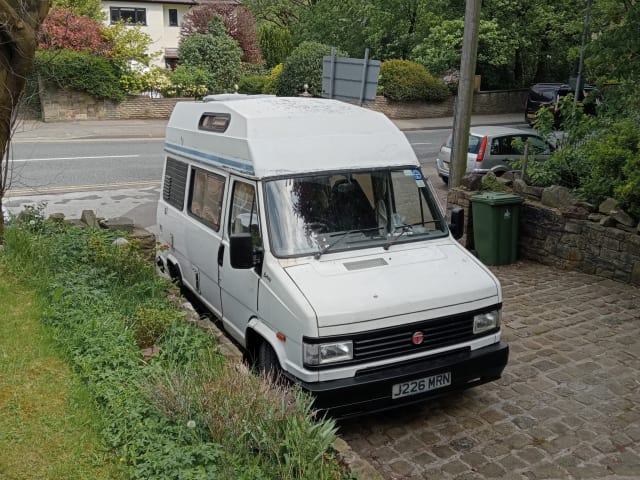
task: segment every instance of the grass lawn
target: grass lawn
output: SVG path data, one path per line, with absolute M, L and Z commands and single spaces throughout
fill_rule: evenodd
M 34 479 L 60 480 L 125 478 L 125 472 L 120 469 L 112 455 L 102 449 L 95 428 L 97 420 L 93 415 L 90 399 L 85 395 L 79 382 L 56 350 L 50 333 L 38 318 L 41 308 L 31 291 L 21 285 L 3 270 L 0 264 L 0 476 L 3 480 Z

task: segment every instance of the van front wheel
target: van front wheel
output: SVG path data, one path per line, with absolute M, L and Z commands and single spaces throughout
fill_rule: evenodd
M 259 346 L 257 354 L 257 368 L 260 373 L 272 378 L 275 379 L 279 378 L 280 366 L 276 353 L 267 341 L 262 341 Z

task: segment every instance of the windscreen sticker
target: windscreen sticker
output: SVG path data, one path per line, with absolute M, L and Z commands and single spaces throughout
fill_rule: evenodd
M 412 173 L 413 176 L 416 181 L 421 181 L 423 178 L 422 174 L 419 170 L 415 169 Z
M 425 187 L 425 182 L 422 180 L 416 180 L 416 182 L 417 186 L 421 188 L 424 187 Z
M 406 176 L 412 176 L 413 174 L 412 170 L 404 170 L 403 173 Z

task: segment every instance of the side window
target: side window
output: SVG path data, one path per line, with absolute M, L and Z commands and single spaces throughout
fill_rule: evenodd
M 225 181 L 224 177 L 202 170 L 194 168 L 192 172 L 190 191 L 190 199 L 188 209 L 190 214 L 206 225 L 217 231 L 219 230 Z
M 523 138 L 524 141 L 528 141 L 529 145 L 529 152 L 538 155 L 550 155 L 551 153 L 549 145 L 540 138 L 527 136 Z
M 177 209 L 182 210 L 184 205 L 184 200 L 186 188 L 186 182 L 188 167 L 186 163 L 167 157 L 166 161 L 164 181 L 163 184 L 163 199 L 168 203 Z
M 261 240 L 259 224 L 259 219 L 256 201 L 255 186 L 247 183 L 236 181 L 233 187 L 232 202 L 229 220 L 229 231 L 230 235 L 237 233 L 252 233 L 255 246 L 261 245 Z

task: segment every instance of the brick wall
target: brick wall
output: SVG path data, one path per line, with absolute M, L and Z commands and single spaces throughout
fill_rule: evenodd
M 586 219 L 577 219 L 557 209 L 544 206 L 538 202 L 526 199 L 521 207 L 520 214 L 518 249 L 518 257 L 567 270 L 575 270 L 598 275 L 628 283 L 640 285 L 640 234 L 636 231 L 626 231 L 613 227 L 604 227 L 600 223 Z M 473 241 L 472 203 L 468 199 L 477 192 L 452 189 L 448 195 L 448 208 L 459 206 L 465 208 L 465 235 L 461 240 L 461 244 L 472 249 Z

